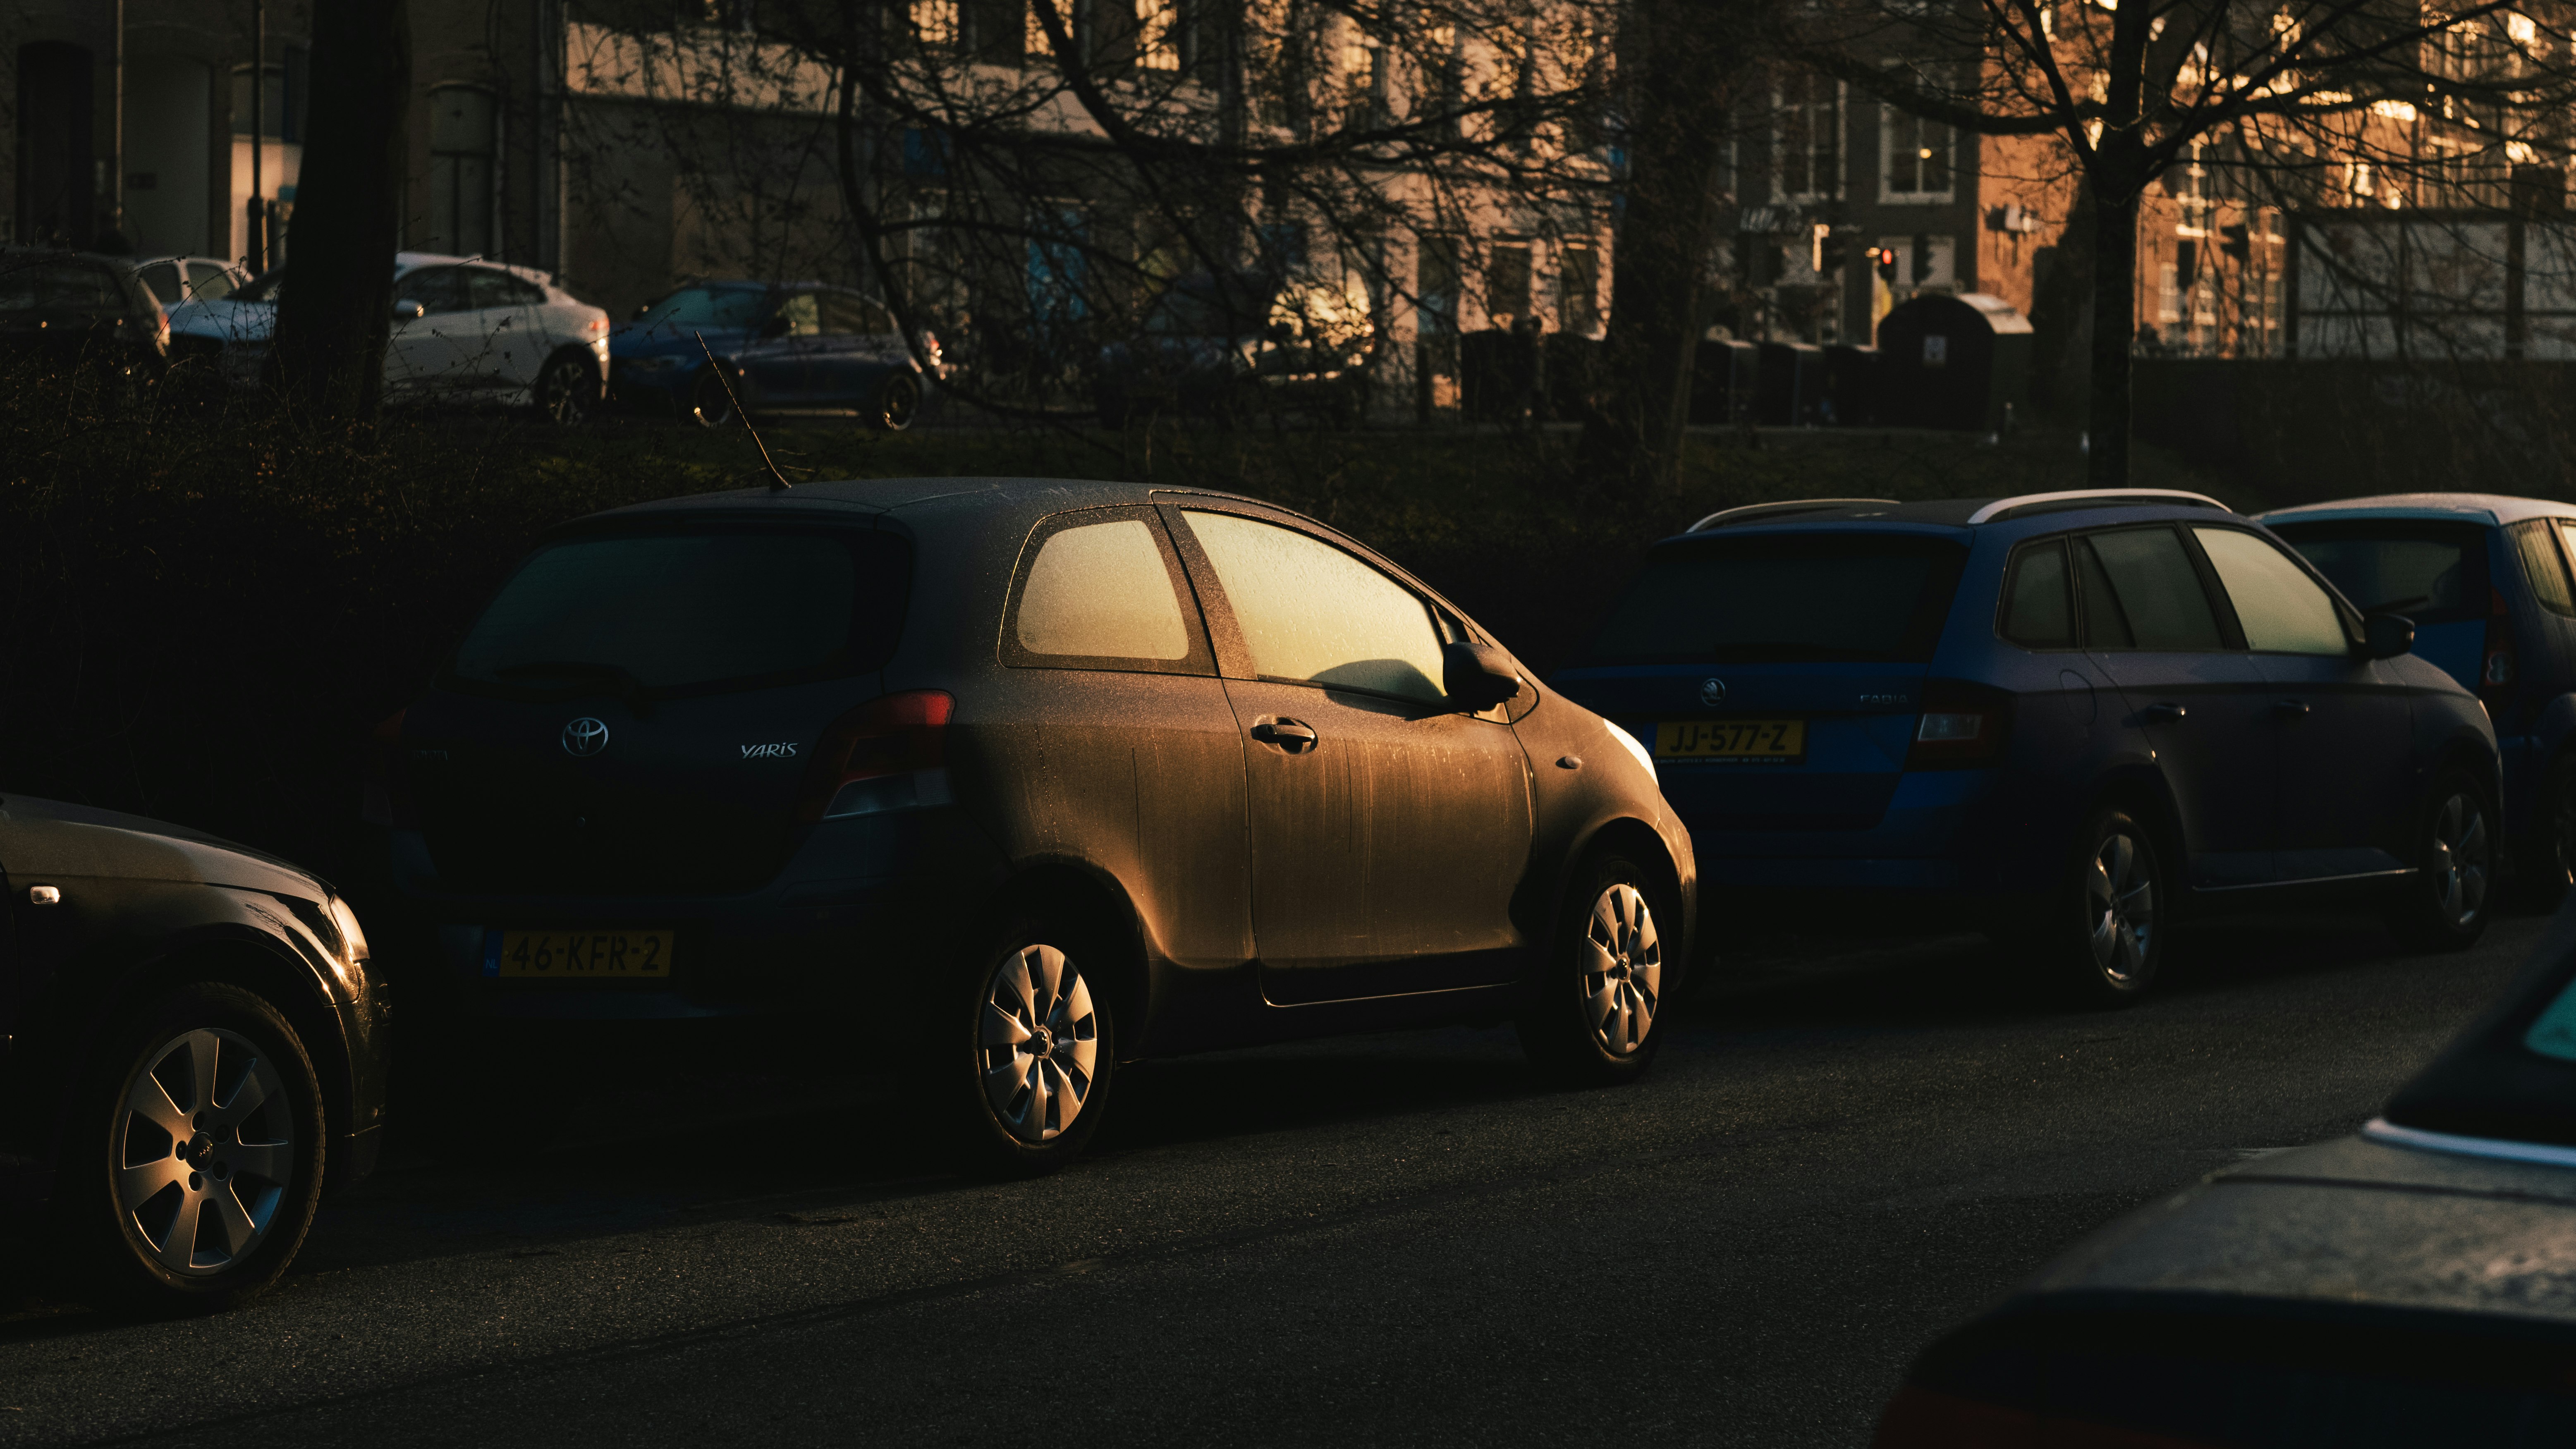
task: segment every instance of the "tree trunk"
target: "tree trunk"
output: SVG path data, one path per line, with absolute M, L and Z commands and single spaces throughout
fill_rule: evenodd
M 2138 188 L 2123 185 L 2120 200 L 2107 199 L 2098 185 L 2092 196 L 2093 225 L 2091 361 L 2087 415 L 2089 446 L 2088 482 L 2093 487 L 2116 488 L 2129 485 L 2132 349 L 2136 329 L 2135 310 L 2138 252 Z
M 407 129 L 411 77 L 409 25 L 405 0 L 317 0 L 313 12 L 312 80 L 303 164 L 288 238 L 293 277 L 281 293 L 273 349 L 279 387 L 295 406 L 319 422 L 370 419 L 380 403 L 392 301 L 392 259 L 399 243 L 399 197 L 408 162 Z
M 1699 329 L 1701 285 L 1715 238 L 1718 170 L 1742 51 L 1727 42 L 1729 13 L 1722 7 L 1677 0 L 1644 0 L 1635 8 L 1627 54 L 1642 62 L 1627 130 L 1628 167 L 1613 259 L 1612 306 L 1604 348 L 1603 391 L 1586 420 L 1581 454 L 1591 478 L 1631 494 L 1649 494 L 1677 487 Z

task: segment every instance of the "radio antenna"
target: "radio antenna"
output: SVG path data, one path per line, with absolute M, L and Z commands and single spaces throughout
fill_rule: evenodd
M 743 406 L 723 365 L 715 358 L 700 332 L 693 329 L 693 335 L 706 357 L 711 371 L 724 389 L 736 417 L 740 419 L 752 439 L 770 478 L 773 491 L 787 490 L 793 486 L 783 475 L 775 463 Z

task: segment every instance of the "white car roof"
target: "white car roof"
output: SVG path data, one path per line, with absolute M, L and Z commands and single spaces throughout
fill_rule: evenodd
M 2536 517 L 2576 517 L 2576 505 L 2552 500 L 2477 493 L 2420 492 L 2373 496 L 2277 510 L 2257 515 L 2257 521 L 2268 524 L 2342 519 L 2448 519 L 2505 525 Z
M 465 256 L 408 251 L 399 251 L 395 258 L 397 276 L 429 266 L 471 264 L 503 271 L 543 286 L 555 286 L 552 274 L 531 267 L 509 264 L 478 255 Z

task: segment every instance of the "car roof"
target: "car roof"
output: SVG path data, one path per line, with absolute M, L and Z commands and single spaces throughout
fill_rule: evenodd
M 1176 489 L 1139 483 L 1098 480 L 986 476 L 832 480 L 798 484 L 790 489 L 750 488 L 656 500 L 591 515 L 575 523 L 699 512 L 739 512 L 747 508 L 785 512 L 882 514 L 931 512 L 941 505 L 957 507 L 1003 504 L 1041 512 L 1203 499 L 1241 503 L 1290 513 L 1260 499 L 1213 490 Z
M 2505 525 L 2536 517 L 2576 517 L 2576 505 L 2552 500 L 2479 493 L 2418 492 L 2371 496 L 2268 511 L 2257 518 L 2266 524 L 2355 519 L 2447 519 Z
M 398 251 L 395 258 L 398 275 L 429 266 L 472 265 L 503 271 L 544 286 L 554 286 L 552 274 L 530 267 L 507 263 L 480 255 L 465 256 L 408 251 Z
M 1678 537 L 1691 538 L 1749 530 L 1812 529 L 1820 525 L 1850 524 L 1867 526 L 1908 525 L 1960 530 L 2047 517 L 2053 526 L 2084 522 L 2065 515 L 2110 513 L 2132 518 L 2221 515 L 2237 517 L 2222 503 L 2205 495 L 2174 490 L 2142 489 L 2080 489 L 2007 496 L 1901 502 L 1885 499 L 1843 498 L 1788 500 L 1729 508 L 1704 517 Z

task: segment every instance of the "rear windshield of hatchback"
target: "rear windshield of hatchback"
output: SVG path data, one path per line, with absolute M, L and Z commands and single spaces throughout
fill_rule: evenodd
M 900 537 L 875 531 L 715 529 L 621 533 L 568 539 L 541 547 L 526 560 L 478 618 L 455 655 L 450 680 L 470 686 L 541 690 L 588 684 L 654 692 L 699 692 L 791 682 L 875 669 L 891 656 L 901 630 L 911 571 L 910 547 Z
M 2404 521 L 2285 524 L 2275 530 L 2327 577 L 2362 613 L 2396 612 L 2421 625 L 2465 620 L 2485 615 L 2488 601 L 2485 529 L 2475 525 Z
M 1586 658 L 1592 663 L 1689 663 L 1737 660 L 1926 661 L 1932 656 L 1967 551 L 1959 542 L 1919 535 L 1834 532 L 1683 539 L 1661 546 L 1594 640 Z

